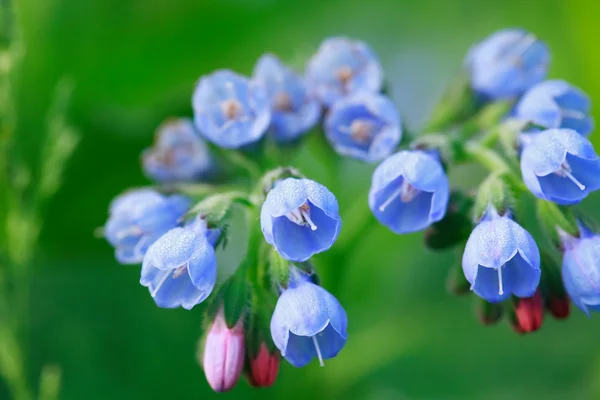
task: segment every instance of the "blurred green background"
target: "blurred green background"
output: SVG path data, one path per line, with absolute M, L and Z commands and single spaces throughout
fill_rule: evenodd
M 71 76 L 76 85 L 69 116 L 83 137 L 67 169 L 64 186 L 48 208 L 34 271 L 28 343 L 30 381 L 36 382 L 41 367 L 49 361 L 61 365 L 63 400 L 195 398 L 454 399 L 600 399 L 599 317 L 589 320 L 576 309 L 565 323 L 547 319 L 541 331 L 524 337 L 514 334 L 506 322 L 491 328 L 481 326 L 473 315 L 472 299 L 451 297 L 444 290 L 447 269 L 455 262 L 456 254 L 426 252 L 420 234 L 398 237 L 381 227 L 367 233 L 343 266 L 334 258 L 322 255 L 324 285 L 334 289 L 349 315 L 349 342 L 340 355 L 321 369 L 316 362 L 301 370 L 283 363 L 277 383 L 271 389 L 255 391 L 242 381 L 230 394 L 212 394 L 194 357 L 203 311 L 167 310 L 157 308 L 139 281 L 139 267 L 117 265 L 109 244 L 94 237 L 94 229 L 104 224 L 110 199 L 126 188 L 146 184 L 139 167 L 139 152 L 151 143 L 154 129 L 168 115 L 189 115 L 192 87 L 199 76 L 223 66 L 247 74 L 260 54 L 270 50 L 299 68 L 325 37 L 342 34 L 369 42 L 381 59 L 399 109 L 413 127 L 422 122 L 473 42 L 502 27 L 524 26 L 549 43 L 553 55 L 550 76 L 563 78 L 586 90 L 595 100 L 595 115 L 600 111 L 600 53 L 598 49 L 600 3 L 596 0 L 395 0 L 306 0 L 302 1 L 250 0 L 208 1 L 170 0 L 16 0 L 15 5 L 27 50 L 18 86 L 19 127 L 18 139 L 27 154 L 35 155 L 54 85 L 63 74 Z M 304 148 L 292 162 L 306 174 L 330 186 L 338 197 L 345 220 L 355 199 L 365 199 L 372 168 L 348 161 L 339 177 L 329 177 L 318 159 Z M 584 207 L 599 217 L 599 195 L 589 197 Z M 456 173 L 452 178 L 462 184 L 477 177 Z M 9 398 L 0 380 L 0 399 Z M 600 134 L 592 137 L 600 150 Z

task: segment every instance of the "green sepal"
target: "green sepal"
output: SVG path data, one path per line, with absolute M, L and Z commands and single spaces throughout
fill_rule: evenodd
M 274 285 L 280 287 L 287 287 L 289 280 L 289 273 L 290 265 L 289 261 L 285 259 L 272 247 L 270 247 L 268 256 L 268 260 L 269 274 Z
M 413 141 L 411 143 L 409 147 L 416 150 L 436 150 L 439 154 L 442 162 L 445 168 L 450 165 L 454 164 L 462 147 L 459 141 L 452 135 L 441 133 L 431 133 L 420 136 Z
M 508 211 L 514 209 L 516 204 L 513 189 L 503 174 L 499 174 L 493 173 L 486 178 L 480 185 L 477 192 L 475 203 L 473 210 L 473 217 L 475 222 L 478 222 L 482 217 L 490 205 L 493 206 L 500 215 L 504 215 Z
M 290 177 L 297 178 L 304 178 L 303 174 L 293 167 L 288 166 L 286 167 L 280 167 L 267 172 L 261 178 L 251 196 L 251 201 L 256 205 L 261 205 L 264 201 L 268 192 L 273 188 L 276 182 Z
M 501 320 L 504 312 L 504 305 L 501 303 L 490 303 L 478 297 L 476 299 L 476 313 L 481 323 L 485 325 L 491 325 L 495 324 Z
M 223 296 L 223 307 L 226 324 L 229 328 L 233 328 L 243 316 L 248 304 L 249 294 L 248 285 L 246 279 L 246 269 L 244 263 L 246 262 L 242 262 L 242 265 L 239 266 L 236 272 L 224 285 L 222 290 Z
M 234 204 L 241 204 L 248 207 L 253 206 L 245 193 L 237 191 L 232 191 L 230 192 L 220 193 L 209 196 L 200 201 L 187 212 L 186 217 L 190 217 L 195 215 L 199 215 L 206 220 L 209 227 L 222 227 L 225 223 L 229 215 L 231 208 Z
M 467 280 L 464 275 L 460 258 L 449 270 L 446 282 L 446 287 L 448 292 L 455 295 L 461 295 L 468 294 L 471 290 L 471 284 Z
M 561 248 L 560 232 L 565 233 L 571 236 L 575 237 L 579 235 L 579 231 L 576 219 L 572 211 L 567 207 L 558 205 L 552 202 L 540 199 L 537 199 L 536 206 L 537 217 L 545 233 L 556 247 Z
M 270 352 L 275 352 L 276 348 L 273 342 L 270 332 L 270 321 L 276 304 L 277 298 L 273 292 L 265 288 L 254 288 L 252 298 L 252 314 L 250 315 L 248 328 L 246 336 L 246 345 L 249 357 L 253 359 L 259 352 L 261 343 L 265 344 Z
M 523 132 L 532 129 L 537 128 L 537 126 L 525 120 L 513 118 L 509 118 L 498 126 L 496 134 L 505 153 L 510 159 L 518 160 L 519 135 Z
M 456 190 L 451 193 L 446 214 L 443 219 L 430 226 L 425 232 L 425 243 L 427 247 L 436 250 L 442 250 L 453 247 L 465 241 L 469 236 L 473 228 L 471 217 L 474 201 L 472 197 L 461 191 Z
M 462 141 L 466 140 L 479 133 L 492 130 L 499 126 L 500 122 L 510 111 L 514 104 L 514 101 L 510 100 L 506 100 L 502 101 L 498 101 L 488 104 L 483 107 L 459 129 L 459 135 Z

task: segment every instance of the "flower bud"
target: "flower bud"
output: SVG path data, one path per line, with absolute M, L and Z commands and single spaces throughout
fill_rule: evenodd
M 203 359 L 203 366 L 207 380 L 213 390 L 217 392 L 223 392 L 232 389 L 236 384 L 240 376 L 243 367 L 245 351 L 243 330 L 244 330 L 242 317 L 232 329 L 228 328 L 225 319 L 222 307 L 217 314 L 211 326 L 206 338 Z
M 511 323 L 515 331 L 522 334 L 536 331 L 542 326 L 544 310 L 543 300 L 539 290 L 531 297 L 527 298 L 521 298 L 515 301 L 514 310 L 514 318 L 511 319 Z
M 478 303 L 477 304 L 476 312 L 479 320 L 483 325 L 493 325 L 497 323 L 502 318 L 503 312 L 503 307 L 502 303 L 491 303 L 486 301 L 482 299 L 477 299 Z
M 264 342 L 261 344 L 257 355 L 250 359 L 250 382 L 253 387 L 268 387 L 272 386 L 276 379 L 278 374 L 280 361 L 280 353 L 276 350 L 270 352 L 267 346 Z
M 565 295 L 564 297 L 558 298 L 551 298 L 548 303 L 548 308 L 553 317 L 557 319 L 565 319 L 569 316 L 570 312 L 570 303 L 569 298 Z

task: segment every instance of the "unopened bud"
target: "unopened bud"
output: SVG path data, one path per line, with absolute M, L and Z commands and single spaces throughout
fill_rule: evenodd
M 258 353 L 255 357 L 250 359 L 250 367 L 251 371 L 250 376 L 250 382 L 252 386 L 259 387 L 270 387 L 275 381 L 278 375 L 280 360 L 280 355 L 277 350 L 269 351 L 269 350 L 265 343 L 261 343 Z

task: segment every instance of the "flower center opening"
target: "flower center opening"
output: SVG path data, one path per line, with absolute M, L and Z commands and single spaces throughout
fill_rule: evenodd
M 167 280 L 170 276 L 173 279 L 177 279 L 187 271 L 188 265 L 186 262 L 185 264 L 175 269 L 171 272 L 172 271 L 166 271 L 150 295 L 154 298 L 162 286 Z
M 232 99 L 223 101 L 220 105 L 222 110 L 223 114 L 227 119 L 232 120 L 238 117 L 242 112 L 242 107 L 238 100 Z
M 311 337 L 313 338 L 312 339 L 316 350 L 320 365 L 322 367 L 324 366 L 324 362 L 323 360 L 321 351 L 317 340 L 316 335 Z
M 567 178 L 571 181 L 581 190 L 585 190 L 586 186 L 581 183 L 572 173 L 572 169 L 566 159 L 561 165 L 559 169 L 555 172 L 556 175 Z
M 317 227 L 311 219 L 310 214 L 310 207 L 306 201 L 304 204 L 290 212 L 285 215 L 288 219 L 298 225 L 303 226 L 309 226 L 313 231 L 317 229 Z
M 347 85 L 352 78 L 353 77 L 353 73 L 352 69 L 348 66 L 341 66 L 336 72 L 336 76 L 337 78 L 344 86 Z
M 374 135 L 376 130 L 376 126 L 371 121 L 358 119 L 353 121 L 349 129 L 350 136 L 356 141 L 362 143 L 367 143 L 371 141 Z
M 280 92 L 275 96 L 274 103 L 274 108 L 277 110 L 284 112 L 289 112 L 293 111 L 293 105 L 290 98 L 288 94 L 284 92 Z
M 395 200 L 399 197 L 403 203 L 407 203 L 411 201 L 421 193 L 421 191 L 413 186 L 404 178 L 399 188 L 394 191 L 378 209 L 382 212 Z

